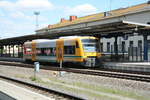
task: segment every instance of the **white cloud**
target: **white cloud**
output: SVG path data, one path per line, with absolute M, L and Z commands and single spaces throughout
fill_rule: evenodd
M 33 11 L 45 11 L 53 9 L 53 7 L 54 7 L 52 3 L 47 0 L 18 0 L 14 2 L 10 1 L 9 1 L 3 0 L 5 1 L 0 1 L 0 7 L 2 10 L 3 8 L 5 12 L 7 12 L 5 16 L 9 16 L 7 17 L 8 19 L 6 20 L 11 20 L 9 19 L 14 20 L 18 22 L 14 22 L 14 24 L 12 20 L 13 25 L 10 25 L 10 23 L 7 23 L 8 25 L 13 26 L 18 26 L 16 25 L 21 23 L 24 24 L 24 22 L 31 23 L 33 23 L 34 25 L 35 19 L 35 15 L 34 17 Z M 39 23 L 44 21 L 45 22 L 49 20 L 44 16 L 39 16 Z M 2 17 L 2 13 L 3 15 L 4 17 L 4 13 L 3 13 L 0 12 L 1 17 Z M 19 20 L 23 20 L 21 22 L 17 21 Z M 6 24 L 4 21 L 3 24 L 4 22 L 6 26 Z M 17 28 L 16 32 L 18 30 Z
M 81 4 L 83 5 L 78 5 L 72 8 L 67 8 L 67 11 L 66 12 L 70 15 L 77 15 L 81 16 L 86 15 L 93 14 L 98 12 L 98 9 L 90 4 Z
M 42 12 L 46 11 L 55 10 L 57 15 L 58 12 L 62 12 L 58 15 L 63 16 L 67 16 L 72 15 L 83 16 L 95 13 L 97 13 L 98 9 L 92 5 L 88 4 L 76 5 L 78 6 L 70 7 L 64 7 L 60 8 L 60 6 L 56 6 L 54 10 L 54 5 L 48 0 L 17 0 L 14 2 L 9 0 L 9 1 L 4 0 L 2 1 L 0 0 L 0 8 L 2 9 L 2 13 L 1 11 L 0 14 L 1 15 L 4 14 L 2 15 L 4 16 L 0 16 L 1 17 L 1 20 L 0 29 L 4 29 L 0 31 L 1 34 L 2 32 L 2 37 L 9 37 L 23 35 L 27 34 L 34 33 L 35 27 L 35 16 L 33 13 L 33 11 L 38 11 Z M 39 19 L 39 28 L 42 28 L 48 25 L 51 20 L 47 18 L 49 17 L 47 16 L 43 16 L 43 14 L 40 14 Z M 53 15 L 55 13 L 54 11 Z M 57 7 L 59 8 L 56 8 Z M 12 34 L 13 33 L 15 34 Z
M 53 7 L 52 3 L 47 0 L 18 0 L 18 2 L 16 2 L 16 7 L 28 9 L 45 9 L 43 10 L 48 9 L 52 9 Z
M 8 10 L 12 10 L 10 11 L 15 10 L 27 10 L 31 9 L 42 10 L 49 10 L 53 8 L 54 7 L 52 3 L 47 0 L 17 0 L 16 2 L 4 1 L 0 1 L 0 7 L 5 9 Z
M 6 1 L 0 1 L 0 8 L 2 8 L 8 10 L 14 9 L 14 5 L 15 6 L 12 2 Z
M 33 16 L 30 16 L 26 15 L 22 12 L 14 12 L 16 13 L 12 13 L 9 15 L 13 18 L 20 19 L 29 20 L 33 20 Z
M 16 23 L 15 21 L 9 20 L 5 18 L 2 18 L 0 26 L 1 29 L 4 29 L 0 31 L 1 33 L 1 38 L 5 38 L 12 37 L 21 36 L 34 33 L 35 27 L 35 25 L 29 22 L 24 22 Z
M 35 22 L 35 15 L 30 15 L 32 16 L 28 15 L 27 15 L 22 12 L 18 12 L 14 13 L 11 13 L 10 16 L 15 19 L 22 19 L 24 21 L 30 21 Z M 38 21 L 41 22 L 47 22 L 48 20 L 48 18 L 44 16 L 38 16 Z

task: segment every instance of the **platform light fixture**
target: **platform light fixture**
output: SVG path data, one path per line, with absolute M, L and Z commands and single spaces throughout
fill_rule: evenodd
M 134 30 L 136 32 L 133 33 L 135 37 L 136 36 L 138 35 L 138 27 L 137 24 Z
M 41 13 L 37 11 L 35 11 L 34 14 L 36 17 L 36 30 L 37 30 L 39 26 L 38 21 L 38 15 Z

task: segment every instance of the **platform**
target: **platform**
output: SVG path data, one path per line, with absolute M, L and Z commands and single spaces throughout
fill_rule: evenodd
M 24 62 L 24 59 L 23 58 L 19 58 L 9 57 L 0 57 L 0 61 L 11 61 L 20 62 Z
M 15 98 L 11 97 L 8 95 L 0 91 L 0 100 L 17 100 Z
M 0 80 L 0 91 L 4 92 L 2 93 L 7 95 L 11 98 L 13 98 L 8 100 L 56 100 L 53 98 L 47 97 L 41 94 L 37 93 L 34 92 L 25 88 L 17 86 L 13 84 L 9 83 L 5 81 Z M 3 98 L 2 100 L 4 100 Z
M 134 71 L 143 72 L 150 72 L 150 62 L 105 62 L 103 65 L 104 68 L 109 69 L 116 69 L 121 70 L 119 69 L 124 70 Z M 14 62 L 12 61 L 17 62 L 22 62 L 26 61 L 22 58 L 18 58 L 8 57 L 0 57 L 0 61 L 10 61 Z
M 106 62 L 103 64 L 104 68 L 113 69 L 118 69 L 121 70 L 119 69 L 124 70 L 137 71 L 142 72 L 140 71 L 145 72 L 150 72 L 150 62 Z

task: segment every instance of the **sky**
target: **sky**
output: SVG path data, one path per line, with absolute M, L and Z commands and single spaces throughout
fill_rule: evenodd
M 39 29 L 42 28 L 46 27 L 50 24 L 54 24 L 60 22 L 61 17 L 62 18 L 69 19 L 70 14 L 71 15 L 75 15 L 79 17 L 102 12 L 131 6 L 147 2 L 149 0 L 0 0 L 0 38 L 7 38 L 20 36 L 32 34 L 35 34 L 36 26 L 36 17 L 34 14 L 34 12 L 40 12 L 40 14 L 38 16 Z

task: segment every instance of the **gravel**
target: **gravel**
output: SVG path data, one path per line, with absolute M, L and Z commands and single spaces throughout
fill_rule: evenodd
M 83 83 L 87 85 L 93 86 L 104 87 L 110 89 L 118 90 L 127 92 L 130 91 L 130 92 L 135 94 L 139 96 L 144 96 L 142 97 L 150 98 L 150 83 L 137 81 L 122 79 L 113 78 L 107 77 L 98 76 L 88 75 L 72 73 L 65 73 L 60 77 L 58 76 L 58 72 L 54 71 L 45 70 L 41 70 L 39 71 L 41 72 L 37 73 L 37 77 L 41 80 L 45 82 L 51 82 L 50 80 L 51 78 L 57 80 L 59 80 L 65 83 L 71 84 L 77 82 Z M 0 65 L 0 75 L 3 75 L 15 78 L 34 83 L 32 80 L 31 82 L 31 77 L 33 77 L 34 73 L 33 74 L 34 70 L 31 68 L 25 68 L 12 66 L 8 66 Z M 50 88 L 57 89 L 58 89 L 62 91 L 67 91 L 59 87 L 54 85 L 50 86 L 43 83 L 44 84 L 38 83 L 36 81 L 36 84 L 43 85 L 45 85 Z M 75 93 L 74 91 L 74 93 L 79 95 L 80 96 L 87 97 L 87 95 L 80 93 Z M 89 97 L 88 97 L 88 99 L 94 99 Z M 135 99 L 130 99 L 133 100 L 137 100 Z M 144 100 L 148 100 L 150 99 L 146 99 Z M 96 100 L 98 100 L 97 98 Z M 108 100 L 107 98 L 106 100 Z M 124 100 L 123 98 L 122 100 Z M 129 100 L 128 98 L 127 100 Z

